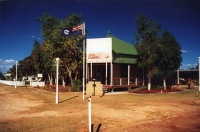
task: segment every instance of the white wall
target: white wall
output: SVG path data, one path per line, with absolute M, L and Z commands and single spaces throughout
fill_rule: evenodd
M 8 85 L 14 86 L 16 83 L 15 81 L 1 80 L 0 79 L 0 83 L 2 83 Z M 17 81 L 17 86 L 25 86 L 25 81 Z
M 41 87 L 45 86 L 45 82 L 40 82 L 30 81 L 30 86 L 39 86 Z

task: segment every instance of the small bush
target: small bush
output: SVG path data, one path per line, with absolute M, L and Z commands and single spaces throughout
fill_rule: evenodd
M 78 92 L 82 90 L 82 81 L 78 80 L 73 80 L 71 83 L 70 88 L 72 92 Z

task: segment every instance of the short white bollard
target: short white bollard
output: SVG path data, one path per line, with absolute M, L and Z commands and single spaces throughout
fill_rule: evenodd
M 91 98 L 92 97 L 88 98 L 88 121 L 89 125 L 88 123 L 89 127 L 89 132 L 93 131 L 92 130 L 91 126 L 92 127 L 91 121 L 92 123 L 91 118 Z
M 138 81 L 136 77 L 135 82 L 135 84 L 138 85 Z

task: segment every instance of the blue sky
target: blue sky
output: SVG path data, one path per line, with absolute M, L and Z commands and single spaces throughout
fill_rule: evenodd
M 106 37 L 106 33 L 109 29 L 112 35 L 131 44 L 135 40 L 134 35 L 136 31 L 136 26 L 135 19 L 136 15 L 142 13 L 148 17 L 153 19 L 160 23 L 163 29 L 166 29 L 173 34 L 179 43 L 183 51 L 182 56 L 183 59 L 181 68 L 186 69 L 197 65 L 200 54 L 200 1 L 196 0 L 72 0 L 22 0 L 0 0 L 0 70 L 5 73 L 15 62 L 21 60 L 30 55 L 33 45 L 34 40 L 42 41 L 41 29 L 40 24 L 36 19 L 38 17 L 42 17 L 43 13 L 46 12 L 50 15 L 60 19 L 63 19 L 72 14 L 75 13 L 82 16 L 86 23 L 86 27 L 89 32 L 88 38 L 97 38 Z

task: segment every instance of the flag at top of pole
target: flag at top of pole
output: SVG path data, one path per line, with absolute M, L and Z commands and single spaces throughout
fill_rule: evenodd
M 66 36 L 73 37 L 71 36 L 84 35 L 85 37 L 85 30 L 84 32 L 85 28 L 84 30 L 85 24 L 84 23 L 82 24 L 77 26 L 72 28 L 73 29 L 67 28 L 63 28 L 61 31 L 61 35 Z
M 80 25 L 75 27 L 73 27 L 72 32 L 82 30 L 83 28 L 83 24 Z

